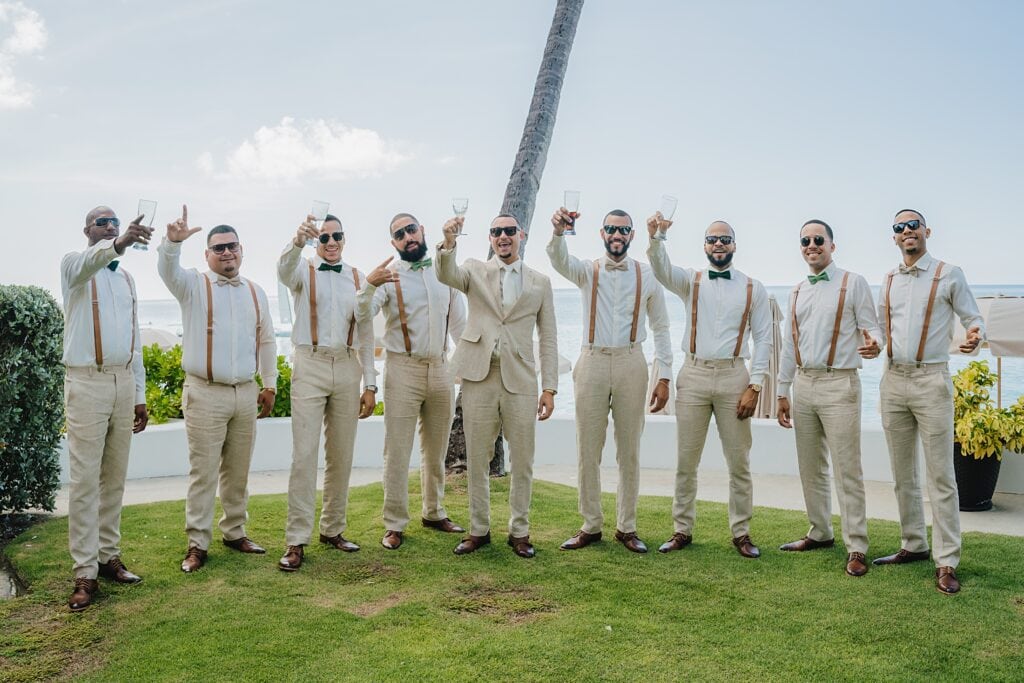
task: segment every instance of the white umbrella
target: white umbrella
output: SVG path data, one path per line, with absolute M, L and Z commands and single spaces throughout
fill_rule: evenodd
M 997 405 L 1002 406 L 1001 394 L 1002 357 L 1024 357 L 1024 297 L 1001 297 L 978 297 L 977 302 L 980 313 L 985 321 L 986 341 L 980 346 L 987 346 L 997 362 L 996 372 L 999 377 L 997 387 Z M 950 355 L 961 355 L 958 347 L 966 338 L 966 330 L 957 318 L 957 330 L 951 341 L 949 351 Z M 973 353 L 968 355 L 977 355 L 977 348 Z
M 180 338 L 174 333 L 165 329 L 157 328 L 140 328 L 140 339 L 142 347 L 149 346 L 155 343 L 163 349 L 169 349 L 182 342 Z
M 769 367 L 763 381 L 762 391 L 759 395 L 755 410 L 754 417 L 773 419 L 777 417 L 777 381 L 782 343 L 781 332 L 782 311 L 774 295 L 768 297 L 772 316 L 772 346 L 769 361 Z

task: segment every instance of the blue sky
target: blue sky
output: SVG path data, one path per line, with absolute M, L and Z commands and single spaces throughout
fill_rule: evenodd
M 347 226 L 346 260 L 366 270 L 391 254 L 386 223 L 399 210 L 417 214 L 435 243 L 454 195 L 471 198 L 462 256 L 486 254 L 485 226 L 501 205 L 555 3 L 407 2 L 371 3 L 135 2 L 0 0 L 0 217 L 15 240 L 0 256 L 0 281 L 40 285 L 58 293 L 61 254 L 84 245 L 81 226 L 89 208 L 104 203 L 130 219 L 140 198 L 159 200 L 158 225 L 171 221 L 186 201 L 195 225 L 230 223 L 239 229 L 247 252 L 242 271 L 273 290 L 275 259 L 314 199 L 328 200 Z M 667 192 L 681 199 L 669 251 L 678 264 L 702 264 L 700 237 L 711 220 L 728 219 L 738 231 L 737 266 L 768 284 L 793 283 L 806 272 L 795 242 L 800 223 L 816 216 L 837 229 L 837 261 L 877 283 L 898 258 L 889 227 L 894 210 L 910 206 L 923 209 L 933 230 L 932 253 L 963 266 L 973 283 L 1017 283 L 1022 242 L 1013 198 L 1024 188 L 1024 98 L 1020 86 L 1024 5 L 1014 2 L 621 2 L 588 0 L 579 25 L 527 252 L 528 263 L 553 274 L 542 248 L 550 235 L 548 218 L 566 189 L 581 189 L 583 217 L 570 251 L 586 258 L 602 251 L 596 232 L 606 209 L 625 208 L 640 222 Z M 150 251 L 126 256 L 144 298 L 167 298 Z M 186 266 L 201 262 L 200 239 L 183 251 Z M 570 286 L 554 274 L 555 287 Z

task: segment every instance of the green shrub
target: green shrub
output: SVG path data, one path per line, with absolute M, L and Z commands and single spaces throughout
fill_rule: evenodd
M 276 395 L 274 407 L 271 413 L 270 417 L 290 417 L 291 413 L 290 388 L 292 375 L 292 369 L 286 360 L 285 356 L 279 355 L 277 358 L 278 377 L 276 387 Z M 257 376 L 257 380 L 260 387 L 263 387 L 262 377 Z
M 150 423 L 165 424 L 168 420 L 183 418 L 181 398 L 185 374 L 181 364 L 182 356 L 181 344 L 165 351 L 157 343 L 143 348 L 143 359 L 146 372 L 146 400 Z
M 64 423 L 63 387 L 64 371 L 62 359 L 63 316 L 59 306 L 48 292 L 38 287 L 0 285 L 0 423 L 0 511 L 16 512 L 31 507 L 52 510 L 59 485 L 59 442 Z

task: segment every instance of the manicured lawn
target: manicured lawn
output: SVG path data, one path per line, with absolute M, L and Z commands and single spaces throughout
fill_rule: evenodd
M 123 522 L 123 559 L 146 580 L 138 586 L 122 587 L 102 581 L 99 603 L 82 614 L 69 614 L 65 605 L 70 586 L 64 518 L 31 528 L 5 549 L 33 592 L 0 605 L 0 680 L 13 681 L 66 677 L 88 680 L 365 680 L 369 681 L 536 680 L 867 680 L 876 679 L 986 681 L 1024 679 L 1024 551 L 1018 538 L 966 533 L 961 595 L 949 597 L 935 591 L 931 562 L 873 569 L 860 580 L 845 576 L 843 548 L 785 555 L 774 548 L 803 534 L 807 524 L 800 513 L 758 508 L 752 532 L 764 555 L 758 561 L 741 558 L 730 545 L 724 504 L 700 503 L 696 544 L 666 557 L 652 550 L 671 533 L 670 500 L 642 498 L 639 531 L 653 552 L 634 556 L 611 539 L 579 551 L 562 553 L 556 547 L 578 527 L 574 488 L 537 482 L 532 517 L 538 556 L 532 560 L 516 558 L 498 533 L 494 544 L 466 558 L 451 554 L 459 538 L 412 526 L 400 551 L 385 551 L 379 544 L 380 484 L 352 490 L 347 537 L 364 545 L 361 552 L 349 555 L 314 544 L 301 571 L 290 575 L 275 569 L 282 547 L 286 500 L 282 495 L 253 497 L 249 535 L 269 548 L 267 556 L 244 556 L 215 543 L 207 567 L 191 577 L 177 569 L 184 550 L 183 501 L 125 508 Z M 898 549 L 898 527 L 891 522 L 871 522 L 872 557 Z M 467 522 L 464 480 L 452 482 L 448 508 L 455 521 Z M 507 481 L 493 481 L 495 531 L 505 528 Z M 613 498 L 605 496 L 605 519 L 614 520 Z

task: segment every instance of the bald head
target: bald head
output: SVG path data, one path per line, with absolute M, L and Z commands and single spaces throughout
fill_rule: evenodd
M 731 225 L 724 221 L 719 220 L 713 222 L 708 228 L 705 233 L 706 235 L 711 234 L 725 234 L 721 231 L 724 229 L 735 239 L 735 232 Z
M 95 220 L 97 218 L 103 215 L 115 215 L 113 210 L 109 207 L 100 205 L 89 211 L 85 220 L 85 225 L 88 226 L 92 224 Z

